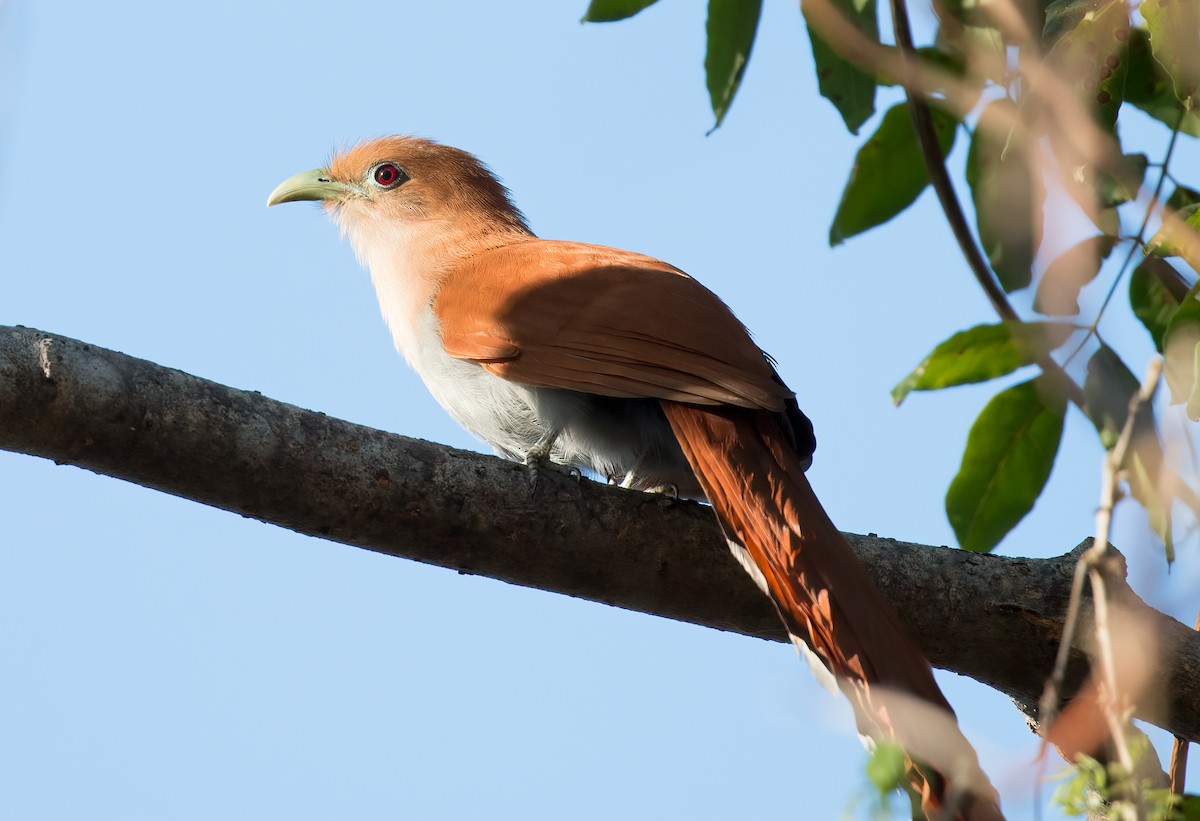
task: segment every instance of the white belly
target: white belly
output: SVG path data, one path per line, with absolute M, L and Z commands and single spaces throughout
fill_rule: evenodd
M 509 458 L 521 458 L 542 436 L 545 430 L 535 414 L 535 389 L 496 377 L 477 364 L 454 358 L 445 353 L 437 332 L 437 324 L 431 309 L 427 308 L 417 315 L 410 339 L 408 334 L 395 334 L 397 345 L 423 380 L 433 396 L 461 426 Z

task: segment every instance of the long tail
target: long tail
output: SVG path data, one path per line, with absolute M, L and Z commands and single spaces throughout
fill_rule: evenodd
M 807 646 L 832 672 L 853 705 L 861 733 L 877 739 L 892 738 L 921 763 L 910 771 L 928 812 L 946 808 L 963 819 L 1001 819 L 995 791 L 979 767 L 974 751 L 958 729 L 954 714 L 937 685 L 922 651 L 901 627 L 894 612 L 817 499 L 804 474 L 804 468 L 776 414 L 731 407 L 705 408 L 665 401 L 661 405 L 731 544 L 743 547 L 753 567 L 747 567 L 772 600 L 794 642 Z

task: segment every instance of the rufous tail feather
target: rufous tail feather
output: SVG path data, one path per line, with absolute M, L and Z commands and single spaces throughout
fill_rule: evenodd
M 778 417 L 770 412 L 731 407 L 701 407 L 665 401 L 661 404 L 678 440 L 729 539 L 743 546 L 793 640 L 802 641 L 826 664 L 853 705 L 860 731 L 873 738 L 894 740 L 922 764 L 910 770 L 913 785 L 921 792 L 926 811 L 939 812 L 947 806 L 956 818 L 1000 819 L 996 793 L 978 765 L 974 752 L 958 730 L 954 714 L 935 681 L 930 666 L 839 531 L 822 508 L 804 474 L 803 465 Z

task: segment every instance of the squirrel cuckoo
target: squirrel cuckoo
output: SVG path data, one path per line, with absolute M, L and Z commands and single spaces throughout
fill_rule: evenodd
M 360 144 L 335 156 L 327 167 L 292 176 L 273 191 L 267 205 L 303 200 L 321 201 L 371 274 L 384 316 L 397 345 L 441 405 L 462 425 L 506 457 L 574 466 L 639 489 L 674 487 L 682 495 L 710 501 L 735 555 L 774 603 L 794 643 L 831 671 L 854 705 L 861 732 L 876 738 L 893 738 L 924 765 L 909 771 L 929 810 L 940 809 L 965 818 L 999 818 L 995 794 L 962 735 L 927 663 L 817 500 L 805 476 L 815 445 L 811 426 L 772 364 L 724 302 L 697 281 L 664 261 L 610 247 L 537 239 L 497 178 L 475 157 L 459 149 L 412 137 L 389 137 Z

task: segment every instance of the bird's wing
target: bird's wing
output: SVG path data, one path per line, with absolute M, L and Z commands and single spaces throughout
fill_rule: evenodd
M 728 405 L 782 411 L 792 395 L 739 320 L 716 295 L 679 270 L 653 258 L 601 246 L 530 239 L 475 255 L 448 271 L 432 303 L 444 348 L 453 357 L 473 361 L 502 378 L 530 385 L 562 388 L 608 396 L 657 398 L 702 405 Z

